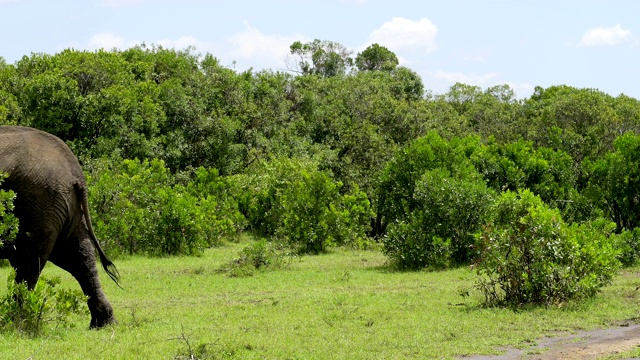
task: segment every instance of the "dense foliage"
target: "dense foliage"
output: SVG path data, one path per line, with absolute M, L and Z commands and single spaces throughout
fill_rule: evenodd
M 585 225 L 603 217 L 615 223 L 615 236 L 609 236 L 603 227 L 589 227 L 596 248 L 602 236 L 621 247 L 616 259 L 629 266 L 638 260 L 639 193 L 640 101 L 624 95 L 614 97 L 594 89 L 578 89 L 563 85 L 536 89 L 529 98 L 519 99 L 506 84 L 485 89 L 458 83 L 443 95 L 429 94 L 417 73 L 400 65 L 394 53 L 376 43 L 355 56 L 340 43 L 318 40 L 292 43 L 287 72 L 252 71 L 239 72 L 221 65 L 213 55 L 143 45 L 120 51 L 63 51 L 57 54 L 30 54 L 12 65 L 0 60 L 0 124 L 15 124 L 35 127 L 56 134 L 70 145 L 87 170 L 96 231 L 110 253 L 194 254 L 240 232 L 247 230 L 285 244 L 296 252 L 319 253 L 337 245 L 363 246 L 377 240 L 393 263 L 403 269 L 439 268 L 471 263 L 481 248 L 476 236 L 497 210 L 492 205 L 505 192 L 535 194 L 540 207 L 562 218 L 563 237 L 575 243 Z
M 568 225 L 563 220 L 559 211 L 548 207 L 540 198 L 528 190 L 516 192 L 505 191 L 495 204 L 494 219 L 484 227 L 479 243 L 480 253 L 474 265 L 481 276 L 478 286 L 483 293 L 488 304 L 516 306 L 523 304 L 553 304 L 573 298 L 590 296 L 596 293 L 598 289 L 610 281 L 618 268 L 617 251 L 609 234 L 615 225 L 602 220 L 581 224 Z

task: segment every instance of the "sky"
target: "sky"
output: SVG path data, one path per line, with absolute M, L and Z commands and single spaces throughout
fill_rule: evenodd
M 506 83 L 522 98 L 530 96 L 536 86 L 568 85 L 579 88 L 594 88 L 615 96 L 624 94 L 640 100 L 640 1 L 634 0 L 439 0 L 208 0 L 0 0 L 0 57 L 11 64 L 32 53 L 54 54 L 68 48 L 82 50 L 125 49 L 142 43 L 180 49 L 192 46 L 200 54 L 213 54 L 223 65 L 238 71 L 270 69 L 276 71 L 287 71 L 287 59 L 291 60 L 289 47 L 294 41 L 309 42 L 317 39 L 338 42 L 353 51 L 353 57 L 375 42 L 396 53 L 401 64 L 419 73 L 426 88 L 434 94 L 444 94 L 456 81 L 485 88 Z

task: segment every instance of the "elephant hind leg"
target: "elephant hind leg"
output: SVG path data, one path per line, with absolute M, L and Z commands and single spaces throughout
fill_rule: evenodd
M 33 237 L 19 236 L 15 243 L 20 245 L 16 246 L 9 258 L 10 265 L 15 269 L 16 275 L 15 279 L 16 283 L 26 283 L 28 289 L 33 290 L 37 283 L 40 275 L 47 261 L 55 241 L 44 236 L 40 237 Z M 36 243 L 41 245 L 36 246 L 35 239 L 44 239 Z
M 78 282 L 83 292 L 88 298 L 87 302 L 91 315 L 91 319 L 90 328 L 99 328 L 116 322 L 113 310 L 103 291 L 100 283 L 93 245 L 88 237 L 71 237 L 66 242 L 56 245 L 51 254 L 49 260 L 61 268 L 69 272 Z

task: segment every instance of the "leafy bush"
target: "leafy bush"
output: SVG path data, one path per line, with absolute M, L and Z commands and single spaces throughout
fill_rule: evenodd
M 8 191 L 0 190 L 0 246 L 4 245 L 5 243 L 13 241 L 18 231 L 18 219 L 12 214 L 13 208 L 13 202 L 15 198 L 15 193 L 12 191 Z M 6 174 L 0 173 L 0 185 L 6 177 Z
M 291 248 L 301 253 L 320 253 L 335 245 L 352 245 L 360 243 L 366 236 L 366 232 L 371 213 L 369 202 L 366 196 L 356 188 L 349 194 L 341 195 L 340 191 L 342 184 L 331 179 L 328 173 L 317 169 L 317 164 L 308 160 L 277 159 L 271 162 L 261 164 L 253 172 L 251 176 L 243 176 L 240 181 L 244 184 L 244 194 L 240 202 L 241 208 L 248 221 L 249 228 L 262 236 L 273 236 L 288 243 Z
M 403 149 L 389 162 L 380 179 L 378 190 L 378 218 L 383 224 L 388 224 L 387 234 L 382 237 L 385 252 L 396 266 L 402 269 L 442 268 L 459 264 L 468 263 L 473 257 L 474 232 L 478 232 L 487 214 L 488 207 L 493 197 L 493 191 L 488 188 L 480 175 L 473 166 L 468 156 L 479 147 L 478 138 L 453 139 L 448 142 L 433 131 L 425 136 L 416 140 Z
M 622 265 L 626 267 L 632 266 L 638 263 L 640 259 L 640 228 L 636 228 L 632 230 L 625 229 L 621 233 L 617 235 L 616 240 L 616 248 L 619 249 L 620 253 L 618 257 Z
M 20 333 L 33 337 L 40 335 L 45 324 L 49 322 L 59 325 L 67 325 L 68 316 L 72 314 L 88 314 L 85 304 L 87 298 L 78 290 L 62 289 L 55 287 L 61 283 L 58 277 L 50 279 L 41 277 L 34 290 L 29 292 L 25 283 L 15 283 L 15 271 L 9 275 L 7 282 L 7 292 L 0 300 L 0 328 L 4 331 L 16 330 Z
M 468 151 L 478 146 L 478 138 L 455 139 L 448 141 L 439 136 L 437 132 L 431 132 L 426 135 L 412 142 L 396 154 L 393 159 L 389 161 L 381 175 L 377 189 L 377 206 L 378 216 L 384 224 L 390 224 L 397 221 L 402 221 L 417 208 L 420 206 L 420 200 L 414 196 L 418 184 L 426 171 L 441 169 L 448 172 L 452 177 L 456 177 L 460 174 L 469 174 L 474 172 L 472 164 L 468 159 Z
M 126 160 L 116 163 L 104 160 L 93 164 L 92 174 L 88 176 L 90 203 L 95 210 L 94 222 L 97 234 L 105 241 L 105 247 L 116 253 L 159 255 L 198 254 L 206 247 L 219 244 L 223 236 L 236 233 L 242 220 L 232 195 L 224 193 L 232 186 L 219 177 L 215 170 L 199 169 L 195 171 L 195 181 L 187 181 L 187 185 L 174 184 L 174 178 L 161 160 L 144 161 Z
M 454 178 L 443 168 L 425 172 L 416 185 L 414 194 L 415 208 L 407 217 L 389 226 L 388 233 L 383 239 L 384 251 L 399 269 L 445 268 L 454 265 L 468 263 L 474 256 L 475 233 L 479 231 L 487 216 L 494 194 L 475 173 L 471 173 L 461 178 Z
M 470 157 L 471 161 L 490 187 L 499 192 L 508 190 L 513 191 L 528 189 L 540 197 L 549 206 L 560 209 L 565 219 L 573 221 L 583 221 L 594 218 L 594 214 L 577 189 L 579 186 L 573 159 L 565 152 L 542 147 L 536 148 L 533 142 L 522 140 L 506 144 L 500 144 L 491 138 L 488 143 L 477 148 Z
M 478 274 L 478 287 L 484 295 L 487 305 L 496 305 L 519 306 L 525 304 L 553 304 L 576 298 L 592 296 L 604 285 L 610 282 L 619 267 L 618 254 L 609 236 L 615 225 L 602 220 L 580 225 L 575 224 L 570 226 L 564 223 L 557 209 L 551 209 L 537 196 L 527 189 L 516 193 L 508 191 L 502 194 L 495 205 L 493 222 L 485 227 L 479 242 L 480 248 L 480 256 L 474 265 Z

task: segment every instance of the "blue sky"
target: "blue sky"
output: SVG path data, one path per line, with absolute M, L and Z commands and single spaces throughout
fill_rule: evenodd
M 457 81 L 486 88 L 497 84 L 509 84 L 521 98 L 531 95 L 534 87 L 564 84 L 581 88 L 596 88 L 614 96 L 622 93 L 640 99 L 640 1 L 630 0 L 597 1 L 593 0 L 489 0 L 393 1 L 371 0 L 231 0 L 221 1 L 189 0 L 0 0 L 0 55 L 10 64 L 33 52 L 56 53 L 66 48 L 87 49 L 124 49 L 142 42 L 178 48 L 194 46 L 199 53 L 211 53 L 225 65 L 239 70 L 254 69 L 286 70 L 290 44 L 295 41 L 329 40 L 340 43 L 353 51 L 353 57 L 372 43 L 379 43 L 397 54 L 402 64 L 420 73 L 426 88 L 437 94 L 444 93 Z

